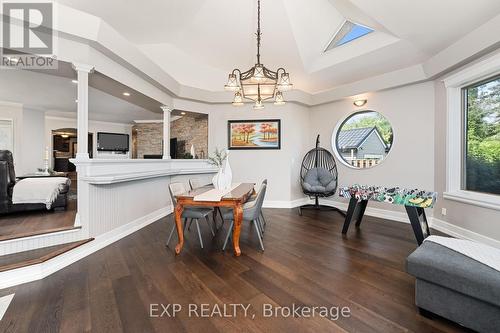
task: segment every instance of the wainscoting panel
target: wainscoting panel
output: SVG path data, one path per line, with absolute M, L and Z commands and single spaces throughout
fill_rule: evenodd
M 90 191 L 89 195 L 90 203 L 90 222 L 89 237 L 95 237 L 122 226 L 149 214 L 162 208 L 167 209 L 171 209 L 171 200 L 169 195 L 168 186 L 170 182 L 170 177 L 158 177 L 154 178 L 104 185 L 90 185 Z

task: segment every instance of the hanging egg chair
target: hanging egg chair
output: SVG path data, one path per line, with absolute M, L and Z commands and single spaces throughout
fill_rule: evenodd
M 334 210 L 345 216 L 345 213 L 337 208 L 319 204 L 319 198 L 325 198 L 333 196 L 336 192 L 338 185 L 338 175 L 336 163 L 333 155 L 327 150 L 319 146 L 320 140 L 319 141 L 320 136 L 318 134 L 316 142 L 316 147 L 308 152 L 304 157 L 302 162 L 300 174 L 300 181 L 303 193 L 311 198 L 314 198 L 314 204 L 308 204 L 299 207 L 299 214 L 302 215 L 302 209 L 328 210 Z

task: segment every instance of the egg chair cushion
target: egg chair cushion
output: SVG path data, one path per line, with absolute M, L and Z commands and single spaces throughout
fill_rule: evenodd
M 302 185 L 305 191 L 309 192 L 318 193 L 324 193 L 332 191 L 336 188 L 336 181 L 334 176 L 327 170 L 323 168 L 311 168 L 307 173 L 304 178 Z

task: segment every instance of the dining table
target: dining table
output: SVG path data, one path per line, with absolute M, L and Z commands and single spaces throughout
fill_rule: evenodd
M 233 186 L 218 200 L 209 201 L 198 199 L 206 192 L 213 190 L 214 186 L 205 186 L 191 190 L 185 193 L 175 196 L 177 203 L 174 211 L 175 217 L 176 230 L 178 235 L 178 243 L 175 248 L 175 252 L 178 256 L 183 249 L 184 243 L 184 229 L 182 225 L 182 214 L 185 207 L 222 207 L 232 209 L 234 214 L 233 237 L 233 248 L 235 256 L 240 256 L 241 252 L 239 244 L 239 241 L 243 216 L 243 205 L 255 192 L 254 187 L 254 183 L 241 183 Z

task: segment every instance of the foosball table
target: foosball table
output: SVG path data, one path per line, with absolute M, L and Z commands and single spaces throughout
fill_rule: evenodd
M 356 227 L 360 226 L 364 214 L 369 201 L 383 202 L 396 205 L 404 205 L 418 245 L 422 244 L 425 238 L 430 235 L 427 219 L 425 213 L 425 208 L 433 208 L 437 197 L 437 193 L 415 189 L 407 189 L 396 187 L 390 188 L 373 186 L 354 185 L 339 188 L 339 196 L 350 200 L 343 228 L 341 233 L 346 234 L 352 221 L 356 221 Z

